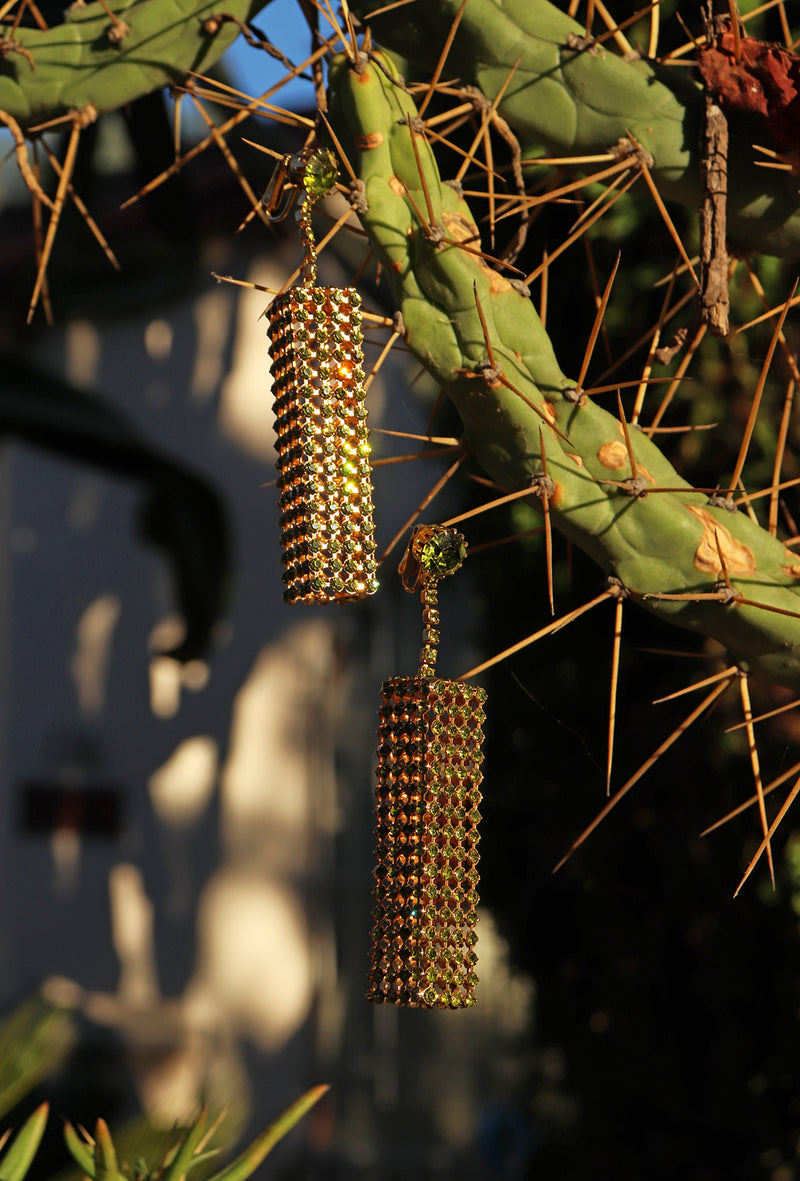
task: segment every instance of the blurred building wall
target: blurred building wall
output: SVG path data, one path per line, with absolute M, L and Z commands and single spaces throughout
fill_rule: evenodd
M 8 447 L 3 463 L 4 581 L 0 688 L 7 707 L 0 739 L 0 1006 L 49 981 L 54 994 L 75 999 L 90 1017 L 121 1032 L 143 1103 L 152 1116 L 168 1124 L 192 1110 L 203 1088 L 213 1102 L 240 1101 L 254 1132 L 314 1082 L 331 1082 L 332 1094 L 280 1159 L 310 1177 L 478 1177 L 499 1175 L 479 1150 L 481 1127 L 508 1102 L 526 1066 L 514 1048 L 524 1029 L 532 986 L 507 974 L 501 942 L 487 917 L 480 927 L 480 1004 L 468 1014 L 401 1012 L 363 1002 L 372 881 L 372 799 L 377 691 L 383 676 L 414 669 L 420 642 L 419 604 L 400 591 L 394 555 L 382 573 L 382 591 L 362 607 L 311 610 L 282 603 L 274 473 L 263 294 L 209 280 L 203 291 L 121 322 L 70 321 L 35 340 L 36 362 L 108 397 L 158 445 L 212 478 L 225 498 L 235 545 L 235 589 L 230 617 L 209 660 L 182 668 L 156 653 L 177 636 L 167 565 L 136 537 L 139 492 L 126 483 L 20 445 Z M 441 472 L 424 462 L 379 470 L 376 477 L 379 544 L 387 543 Z M 387 369 L 370 394 L 372 425 L 424 431 L 425 414 L 413 400 L 406 365 Z M 109 814 L 87 818 L 67 809 L 52 826 L 23 827 L 23 797 L 32 785 L 103 800 Z M 208 267 L 278 288 L 296 261 L 289 246 L 287 256 L 252 258 L 239 247 Z M 451 595 L 444 631 L 468 637 L 471 588 L 467 578 Z M 413 451 L 417 445 L 396 439 L 386 450 Z

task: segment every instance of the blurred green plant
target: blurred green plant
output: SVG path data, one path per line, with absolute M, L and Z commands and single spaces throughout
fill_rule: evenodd
M 52 1004 L 37 994 L 22 1002 L 14 1011 L 0 1021 L 0 1119 L 8 1113 L 45 1078 L 58 1068 L 75 1044 L 76 1034 L 72 1015 L 69 1010 Z M 0 1177 L 7 1181 L 5 1173 L 0 1170 Z
M 207 1111 L 202 1110 L 194 1122 L 177 1133 L 174 1142 L 151 1161 L 142 1156 L 134 1162 L 120 1160 L 111 1132 L 103 1119 L 97 1119 L 93 1137 L 85 1130 L 78 1131 L 67 1121 L 64 1127 L 64 1138 L 67 1149 L 84 1176 L 96 1181 L 179 1181 L 199 1172 L 208 1181 L 244 1181 L 252 1175 L 274 1148 L 310 1110 L 329 1089 L 325 1084 L 310 1089 L 292 1104 L 231 1163 L 212 1173 L 206 1166 L 223 1152 L 220 1147 L 207 1147 L 218 1126 L 219 1120 L 209 1124 Z M 48 1103 L 41 1103 L 14 1135 L 9 1128 L 0 1138 L 0 1181 L 23 1181 L 34 1162 L 47 1126 L 49 1110 Z M 154 1131 L 152 1142 L 154 1147 L 159 1148 L 162 1136 Z

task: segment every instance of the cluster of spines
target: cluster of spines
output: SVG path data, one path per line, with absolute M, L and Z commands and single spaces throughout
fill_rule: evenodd
M 485 692 L 481 688 L 435 677 L 390 677 L 381 688 L 376 819 L 376 889 L 368 1000 L 416 1007 L 456 1009 L 475 1004 L 478 861 L 478 833 Z
M 277 296 L 269 310 L 269 334 L 276 421 L 276 443 L 279 477 L 284 598 L 288 603 L 359 600 L 377 590 L 369 440 L 364 396 L 363 339 L 360 324 L 360 297 L 355 289 L 303 285 Z

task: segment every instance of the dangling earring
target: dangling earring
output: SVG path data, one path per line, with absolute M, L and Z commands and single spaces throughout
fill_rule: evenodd
M 279 221 L 294 208 L 304 253 L 301 284 L 275 297 L 267 312 L 275 403 L 277 464 L 279 472 L 284 599 L 288 602 L 326 603 L 361 599 L 377 590 L 369 441 L 365 405 L 360 296 L 354 288 L 325 287 L 316 285 L 316 253 L 310 213 L 314 202 L 332 190 L 338 177 L 334 156 L 326 149 L 307 150 L 281 160 L 262 200 L 269 217 Z
M 367 1000 L 415 1007 L 460 1008 L 475 1004 L 478 879 L 478 833 L 485 691 L 478 687 L 434 677 L 438 642 L 437 580 L 459 569 L 467 553 L 463 535 L 444 526 L 416 526 L 399 569 L 405 590 L 420 593 L 423 609 L 423 644 L 417 676 L 386 679 L 381 688 L 376 818 L 377 858 L 374 921 Z

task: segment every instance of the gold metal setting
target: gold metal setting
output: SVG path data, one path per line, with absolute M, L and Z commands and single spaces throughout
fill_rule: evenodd
M 459 569 L 467 552 L 464 538 L 453 529 L 424 525 L 415 528 L 399 570 L 406 590 L 420 593 L 423 607 L 423 644 L 417 676 L 389 678 L 382 686 L 378 736 L 378 785 L 376 791 L 376 898 L 367 1000 L 430 1008 L 463 1008 L 475 1004 L 478 883 L 478 837 L 485 690 L 434 676 L 438 642 L 437 580 Z
M 336 177 L 335 162 L 330 152 L 320 148 L 281 160 L 264 198 L 266 210 L 277 219 L 294 209 L 303 248 L 302 284 L 277 296 L 267 311 L 276 424 L 276 446 L 279 477 L 284 598 L 287 602 L 327 603 L 361 599 L 377 590 L 369 436 L 365 403 L 360 297 L 356 289 L 316 286 L 316 253 L 310 213 L 314 201 L 332 188 Z
M 281 514 L 280 520 L 286 602 L 324 602 L 360 599 L 377 589 L 369 440 L 363 387 L 362 338 L 358 315 L 360 298 L 356 290 L 302 285 L 277 296 L 270 307 L 269 316 Z
M 423 677 L 396 677 L 385 681 L 381 689 L 376 820 L 377 858 L 374 920 L 368 1000 L 426 1008 L 463 1008 L 475 1004 L 478 882 L 478 833 L 485 690 L 462 683 Z

